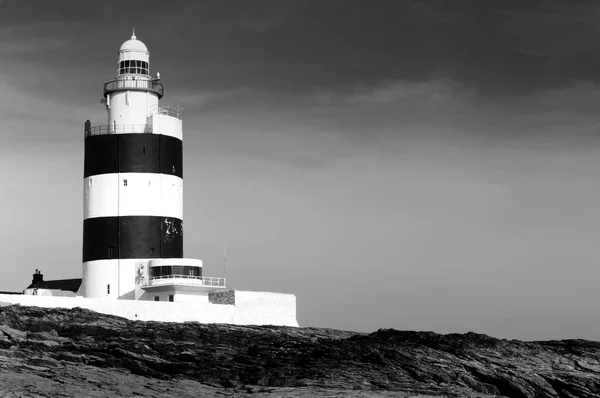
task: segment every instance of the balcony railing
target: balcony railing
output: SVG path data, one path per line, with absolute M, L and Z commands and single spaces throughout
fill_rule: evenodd
M 129 90 L 138 91 L 150 91 L 156 93 L 161 99 L 164 94 L 164 85 L 155 80 L 141 80 L 117 79 L 112 81 L 111 81 L 104 84 L 104 96 L 106 97 L 109 93 L 117 91 Z
M 151 114 L 154 113 L 165 115 L 166 115 L 177 118 L 177 119 L 181 119 L 182 111 L 183 111 L 183 107 L 179 106 L 159 106 L 159 107 L 152 109 Z
M 172 275 L 152 276 L 149 277 L 150 283 L 151 285 L 153 280 L 178 279 L 188 279 L 193 280 L 189 282 L 197 282 L 195 281 L 201 282 L 201 285 L 206 286 L 225 287 L 226 279 L 217 277 L 208 277 L 187 275 L 171 274 Z
M 212 286 L 225 287 L 226 278 L 212 277 L 203 277 L 203 284 L 206 286 Z
M 153 126 L 146 124 L 122 124 L 120 125 L 102 125 L 90 127 L 84 127 L 85 133 L 86 138 L 91 136 L 113 134 L 122 134 L 143 133 L 147 133 L 151 134 L 153 131 Z

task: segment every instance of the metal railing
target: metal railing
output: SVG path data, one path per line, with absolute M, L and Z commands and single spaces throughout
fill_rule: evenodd
M 138 91 L 150 91 L 158 94 L 159 98 L 162 98 L 164 94 L 164 85 L 155 80 L 129 79 L 118 79 L 111 81 L 104 83 L 104 96 L 106 97 L 108 93 L 116 91 L 121 91 L 124 89 Z
M 159 106 L 159 107 L 152 109 L 150 113 L 155 113 L 169 116 L 174 117 L 181 120 L 182 110 L 183 112 L 183 107 L 181 106 Z
M 220 286 L 224 287 L 226 279 L 217 277 L 208 277 L 187 275 L 175 274 L 169 274 L 171 275 L 151 276 L 149 278 L 150 281 L 154 280 L 169 279 L 175 278 L 188 279 L 198 280 L 202 281 L 202 285 L 207 286 Z
M 212 277 L 203 277 L 203 284 L 206 286 L 214 286 L 225 287 L 226 278 Z
M 142 133 L 146 133 L 151 134 L 153 131 L 153 126 L 146 124 L 122 124 L 120 125 L 102 125 L 90 127 L 84 127 L 85 133 L 86 138 L 91 136 L 113 134 L 123 134 Z

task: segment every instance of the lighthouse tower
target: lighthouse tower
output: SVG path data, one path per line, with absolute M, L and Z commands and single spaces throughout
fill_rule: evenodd
M 158 105 L 164 94 L 164 85 L 150 75 L 149 53 L 147 47 L 133 33 L 130 39 L 124 42 L 118 52 L 116 79 L 104 84 L 102 101 L 107 109 L 107 123 L 93 127 L 89 119 L 85 124 L 83 252 L 83 279 L 79 294 L 89 298 L 141 299 L 174 301 L 175 293 L 203 293 L 202 260 L 183 259 L 183 222 L 182 123 L 179 112 Z M 224 281 L 209 281 L 223 287 Z

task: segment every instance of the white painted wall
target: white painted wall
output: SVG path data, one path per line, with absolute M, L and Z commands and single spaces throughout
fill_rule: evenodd
M 185 302 L 117 300 L 94 298 L 72 297 L 56 297 L 17 295 L 0 295 L 0 302 L 50 308 L 72 308 L 79 307 L 89 309 L 97 312 L 119 316 L 132 320 L 175 322 L 182 322 L 195 321 L 203 323 L 226 323 L 242 325 L 267 325 L 298 326 L 295 316 L 296 312 L 296 300 L 294 295 L 264 292 L 253 292 L 235 291 L 236 299 L 236 305 L 225 305 L 195 302 Z
M 208 304 L 209 302 L 208 296 L 208 292 L 196 293 L 193 294 L 181 292 L 176 292 L 173 299 L 177 302 L 182 302 L 196 304 Z
M 156 301 L 155 297 L 159 297 L 159 302 L 168 302 L 169 294 L 173 294 L 172 293 L 166 292 L 147 292 L 147 300 L 150 301 Z
M 118 207 L 119 185 L 120 178 L 119 173 L 111 173 L 109 174 L 95 175 L 90 177 L 84 178 L 84 219 L 99 217 L 118 216 Z
M 174 137 L 182 140 L 182 120 L 168 115 L 153 113 L 152 118 L 153 134 L 160 134 Z
M 208 323 L 231 323 L 234 310 L 233 306 L 219 306 L 211 304 L 188 303 L 143 301 L 119 300 L 110 300 L 94 298 L 72 297 L 58 297 L 11 295 L 0 295 L 0 302 L 50 308 L 72 308 L 79 307 L 89 309 L 101 313 L 119 316 L 132 320 L 176 322 L 194 321 Z
M 292 294 L 265 292 L 239 291 L 235 290 L 235 310 L 233 319 L 233 323 L 238 324 L 244 324 L 267 325 L 271 324 L 293 326 L 298 326 L 296 318 L 296 297 Z
M 152 111 L 157 109 L 159 102 L 158 95 L 154 93 L 145 91 L 120 91 L 109 94 L 109 100 L 110 106 L 108 109 L 108 123 L 111 127 L 115 123 L 118 125 L 142 125 L 147 124 L 148 118 Z M 130 84 L 135 84 L 132 80 Z
M 118 298 L 122 299 L 135 300 L 136 296 L 136 282 L 138 279 L 137 270 L 139 267 L 147 264 L 150 259 L 119 259 L 119 273 L 118 294 Z
M 174 302 L 181 303 L 186 303 L 194 305 L 199 304 L 209 304 L 208 293 L 206 292 L 192 293 L 180 292 L 176 292 L 172 291 L 156 291 L 148 292 L 146 298 L 147 301 L 154 301 L 156 296 L 158 296 L 160 302 L 169 302 L 169 296 L 173 295 Z
M 84 262 L 82 268 L 82 284 L 80 288 L 80 294 L 89 298 L 118 298 L 119 270 L 119 259 L 111 259 L 109 260 L 99 260 Z M 109 295 L 107 287 L 110 284 L 110 293 Z
M 119 216 L 157 216 L 172 217 L 183 219 L 183 182 L 182 178 L 170 175 L 150 173 L 112 173 L 91 176 L 84 179 L 84 219 L 99 217 Z M 127 187 L 123 184 L 127 179 Z
M 96 260 L 83 263 L 82 282 L 78 295 L 88 298 L 97 298 L 126 299 L 133 300 L 138 299 L 142 292 L 137 292 L 138 267 L 147 265 L 149 259 L 111 259 L 109 260 Z M 108 292 L 107 285 L 110 285 L 110 295 Z

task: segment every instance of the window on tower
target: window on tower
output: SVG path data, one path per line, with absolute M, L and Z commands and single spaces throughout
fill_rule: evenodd
M 148 62 L 139 60 L 124 60 L 119 63 L 119 74 L 140 74 L 149 75 L 149 71 Z

